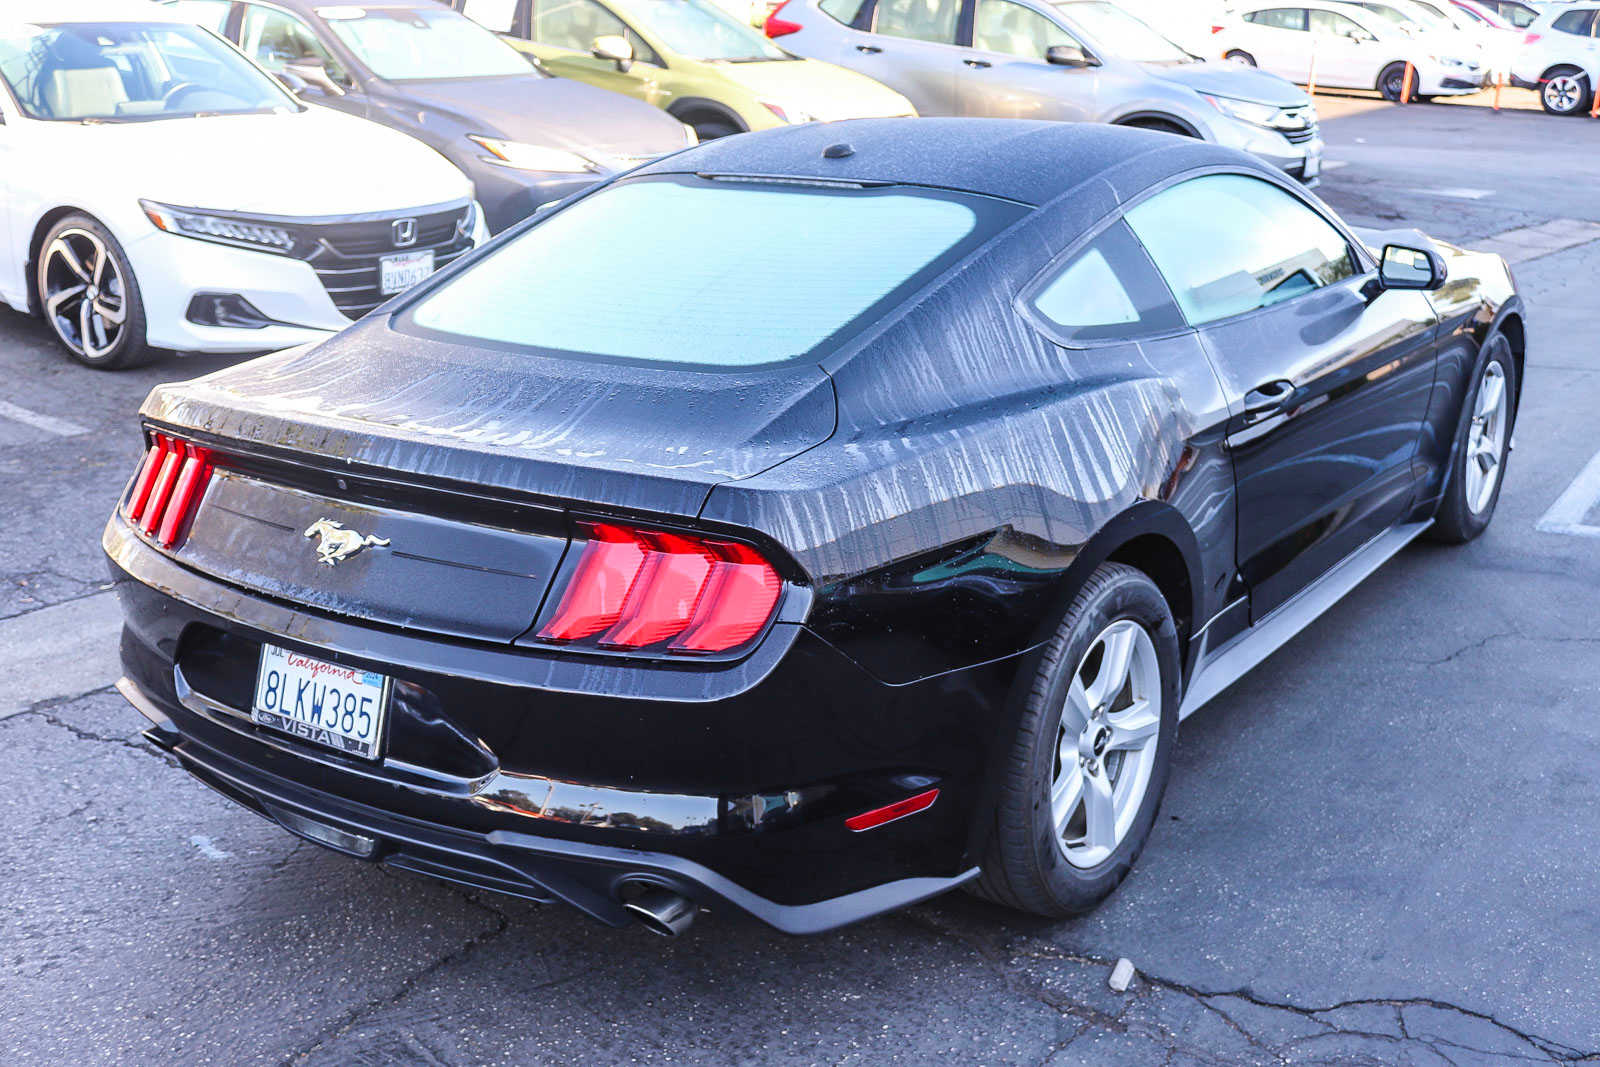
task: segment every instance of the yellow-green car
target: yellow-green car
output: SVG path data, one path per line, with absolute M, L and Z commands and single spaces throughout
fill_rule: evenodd
M 709 0 L 456 0 L 456 7 L 508 38 L 514 46 L 536 58 L 552 73 L 622 93 L 655 105 L 694 128 L 700 139 L 803 122 L 916 114 L 903 95 L 865 76 L 828 63 L 793 56 Z

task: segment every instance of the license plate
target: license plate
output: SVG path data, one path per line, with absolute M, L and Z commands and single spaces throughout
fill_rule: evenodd
M 1319 155 L 1307 155 L 1304 161 L 1303 172 L 1303 178 L 1308 180 L 1318 177 L 1322 168 L 1322 157 Z
M 380 294 L 386 296 L 401 293 L 429 277 L 434 271 L 434 252 L 429 250 L 391 255 L 382 257 L 379 262 L 380 274 Z
M 377 758 L 389 694 L 389 679 L 383 675 L 342 666 L 268 644 L 262 647 L 251 719 L 261 726 L 345 753 L 369 759 Z

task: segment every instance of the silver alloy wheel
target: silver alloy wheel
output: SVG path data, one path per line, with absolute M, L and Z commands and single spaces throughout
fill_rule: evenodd
M 72 228 L 61 231 L 45 250 L 41 263 L 40 286 L 46 317 L 64 343 L 75 352 L 90 359 L 104 358 L 115 348 L 122 335 L 127 316 L 126 287 L 116 263 L 102 239 L 88 230 Z
M 1468 434 L 1465 470 L 1466 486 L 1466 502 L 1473 515 L 1481 515 L 1489 505 L 1498 482 L 1503 460 L 1506 435 L 1506 383 L 1504 371 L 1498 362 L 1491 361 L 1486 365 L 1478 387 L 1474 411 Z
M 1571 112 L 1577 109 L 1583 97 L 1584 88 L 1578 77 L 1570 74 L 1559 74 L 1547 81 L 1542 90 L 1545 104 L 1550 110 L 1564 114 Z
M 1161 722 L 1161 673 L 1155 645 L 1143 625 L 1125 618 L 1111 624 L 1095 638 L 1074 671 L 1062 713 L 1050 800 L 1056 841 L 1070 864 L 1087 869 L 1105 861 L 1128 833 L 1145 797 L 1155 762 Z

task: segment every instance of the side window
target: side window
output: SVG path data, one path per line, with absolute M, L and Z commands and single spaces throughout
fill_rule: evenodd
M 1306 9 L 1288 8 L 1280 8 L 1255 11 L 1247 13 L 1243 18 L 1247 21 L 1264 27 L 1288 30 L 1304 30 L 1306 26 Z
M 1581 36 L 1591 36 L 1596 18 L 1594 11 L 1569 11 L 1556 18 L 1552 24 L 1552 29 L 1566 33 Z
M 978 0 L 975 13 L 972 46 L 977 49 L 1044 61 L 1048 47 L 1057 45 L 1082 46 L 1070 34 L 1036 11 L 1008 0 Z
M 1225 174 L 1195 178 L 1160 193 L 1127 212 L 1127 221 L 1161 271 L 1190 324 L 1198 325 L 1271 305 L 1354 276 L 1357 264 L 1342 234 L 1300 200 L 1275 185 L 1256 178 Z
M 1355 21 L 1340 13 L 1321 10 L 1308 10 L 1310 32 L 1323 35 L 1345 37 L 1357 40 L 1374 40 L 1373 36 L 1362 29 Z
M 1513 3 L 1501 1 L 1496 5 L 1501 16 L 1507 20 L 1514 28 L 1525 29 L 1538 19 L 1538 11 L 1519 3 Z
M 1087 340 L 1112 337 L 1129 337 L 1184 327 L 1183 320 L 1171 296 L 1145 252 L 1123 222 L 1117 222 L 1072 256 L 1064 266 L 1052 266 L 1025 296 L 1026 304 L 1045 320 L 1058 340 Z
M 310 28 L 297 18 L 285 12 L 251 4 L 246 6 L 241 32 L 240 48 L 270 72 L 281 72 L 292 63 L 315 63 L 325 67 L 334 82 L 348 87 L 354 84 L 348 72 L 316 38 Z
M 508 34 L 514 32 L 516 25 L 516 11 L 519 0 L 464 0 L 459 6 L 461 12 L 481 25 L 495 33 Z
M 177 16 L 212 31 L 220 36 L 226 36 L 225 29 L 233 0 L 177 0 L 169 6 Z
M 654 51 L 617 16 L 594 0 L 534 0 L 529 38 L 535 42 L 586 54 L 590 53 L 595 38 L 609 35 L 622 36 L 631 43 L 636 61 L 661 65 Z
M 823 12 L 844 25 L 853 25 L 865 0 L 821 0 L 818 6 Z
M 944 44 L 955 44 L 960 0 L 880 0 L 874 11 L 874 32 L 885 35 Z

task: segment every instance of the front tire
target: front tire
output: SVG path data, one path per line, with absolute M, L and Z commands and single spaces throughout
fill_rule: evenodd
M 36 279 L 41 311 L 57 337 L 78 361 L 94 369 L 116 370 L 134 366 L 147 357 L 146 324 L 139 287 L 128 258 L 112 234 L 93 217 L 75 213 L 58 220 L 45 235 L 39 254 Z
M 975 893 L 1002 905 L 1050 918 L 1086 913 L 1105 899 L 1125 877 L 1148 839 L 1168 778 L 1178 723 L 1180 655 L 1173 615 L 1158 587 L 1137 568 L 1110 562 L 1097 569 L 1079 591 L 1054 637 L 1046 646 L 1002 774 L 992 827 Z
M 1251 67 L 1258 67 L 1257 61 L 1251 54 L 1242 50 L 1235 49 L 1229 51 L 1224 54 L 1223 59 L 1233 61 Z
M 1403 62 L 1395 62 L 1384 68 L 1380 73 L 1376 87 L 1384 99 L 1394 102 L 1402 102 L 1402 97 L 1405 91 L 1406 70 L 1407 64 Z M 1417 90 L 1418 72 L 1413 68 L 1411 74 L 1411 91 L 1407 102 L 1415 102 L 1421 98 Z
M 1457 432 L 1448 484 L 1429 535 L 1443 543 L 1462 544 L 1479 537 L 1491 522 L 1503 484 L 1515 414 L 1517 391 L 1516 366 L 1508 341 L 1497 332 L 1485 344 L 1472 374 L 1473 387 L 1465 399 L 1465 411 L 1470 413 Z
M 1583 71 L 1575 67 L 1558 67 L 1548 72 L 1541 81 L 1540 92 L 1541 104 L 1546 113 L 1558 116 L 1568 116 L 1586 113 L 1592 105 L 1593 90 L 1588 77 Z

